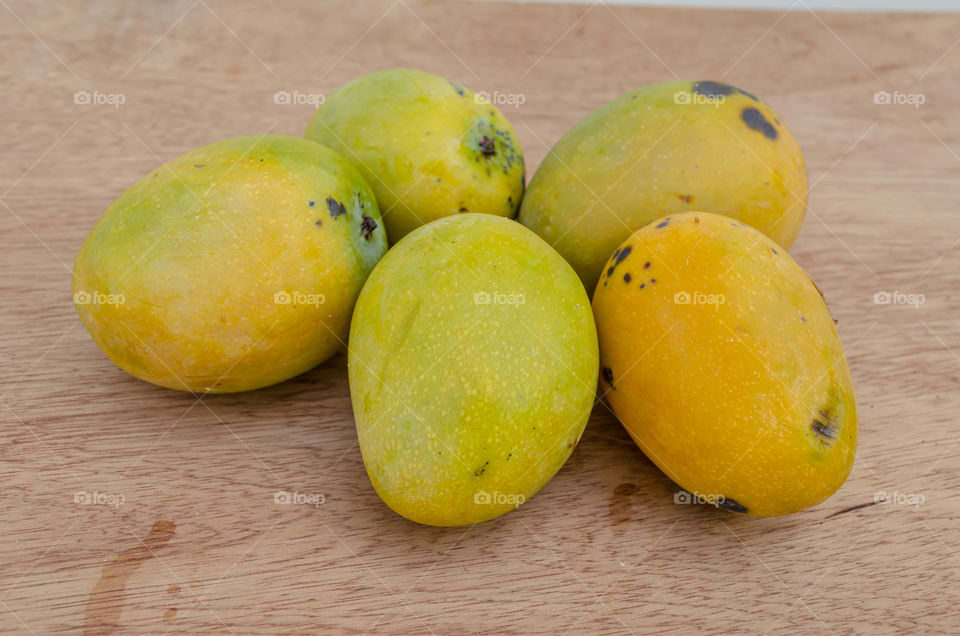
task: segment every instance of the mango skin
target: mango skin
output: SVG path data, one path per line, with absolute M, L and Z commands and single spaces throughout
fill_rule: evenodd
M 681 487 L 729 510 L 762 517 L 794 513 L 825 500 L 843 484 L 853 465 L 857 435 L 856 404 L 848 366 L 830 313 L 816 285 L 780 246 L 755 230 L 724 216 L 696 212 L 671 215 L 634 233 L 610 258 L 593 298 L 601 351 L 601 389 L 621 422 L 646 455 Z M 725 302 L 709 304 L 711 294 Z
M 627 93 L 598 108 L 568 131 L 553 147 L 533 177 L 523 201 L 519 220 L 539 234 L 571 263 L 589 290 L 594 289 L 604 263 L 617 246 L 635 231 L 663 215 L 694 210 L 712 212 L 734 217 L 764 232 L 783 247 L 789 249 L 800 230 L 807 204 L 807 178 L 804 158 L 794 137 L 771 108 L 743 90 L 717 82 L 682 80 L 654 84 Z
M 80 249 L 73 271 L 74 299 L 94 293 L 123 297 L 124 303 L 76 303 L 76 310 L 92 338 L 113 362 L 136 377 L 161 386 L 187 391 L 218 393 L 249 390 L 273 384 L 305 372 L 335 353 L 346 336 L 353 304 L 367 276 L 386 249 L 386 237 L 373 193 L 356 170 L 343 158 L 319 144 L 296 137 L 269 135 L 233 138 L 196 149 L 155 170 L 129 188 L 104 213 Z
M 422 224 L 448 215 L 476 212 L 515 218 L 523 195 L 525 180 L 523 154 L 512 127 L 497 107 L 478 98 L 471 90 L 432 74 L 414 69 L 391 69 L 365 75 L 341 87 L 318 108 L 304 135 L 331 148 L 349 158 L 371 185 L 378 199 L 391 245 Z
M 397 513 L 415 522 L 437 526 L 456 526 L 480 522 L 505 514 L 540 490 L 564 464 L 582 435 L 594 402 L 598 369 L 596 332 L 587 294 L 570 266 L 536 235 L 514 221 L 490 215 L 466 214 L 438 220 L 414 231 L 392 248 L 372 273 L 357 302 L 350 333 L 349 382 L 361 453 L 369 478 L 382 500 Z

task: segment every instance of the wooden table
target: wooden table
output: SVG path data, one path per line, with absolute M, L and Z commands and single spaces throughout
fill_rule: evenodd
M 487 631 L 883 633 L 960 631 L 960 448 L 956 426 L 960 404 L 960 136 L 956 123 L 960 102 L 960 16 L 856 14 L 750 12 L 441 2 L 233 3 L 222 0 L 35 3 L 3 0 L 0 4 L 0 237 L 0 381 L 0 520 L 0 628 L 10 633 L 257 632 L 360 631 L 457 633 Z M 603 102 L 635 86 L 675 77 L 726 80 L 758 94 L 778 110 L 805 150 L 812 185 L 808 218 L 792 253 L 821 285 L 839 322 L 859 397 L 861 437 L 857 461 L 848 483 L 827 503 L 788 518 L 755 519 L 673 501 L 677 489 L 642 455 L 608 412 L 599 406 L 570 462 L 538 496 L 505 517 L 467 529 L 435 529 L 409 523 L 381 504 L 364 473 L 353 425 L 343 355 L 294 380 L 256 393 L 198 398 L 136 381 L 109 362 L 84 331 L 71 304 L 69 271 L 83 238 L 108 204 L 141 175 L 194 147 L 231 136 L 269 132 L 301 135 L 314 106 L 274 104 L 274 93 L 326 94 L 361 73 L 397 65 L 423 67 L 475 88 L 524 97 L 522 106 L 506 106 L 533 169 L 566 128 Z M 323 505 L 276 505 L 276 491 L 324 495 Z M 881 291 L 924 296 L 922 305 L 874 304 Z M 875 104 L 874 93 L 886 90 L 898 101 L 922 94 L 924 104 Z M 77 91 L 90 91 L 92 104 L 73 103 Z M 103 503 L 74 503 L 81 490 Z M 892 502 L 874 506 L 879 492 Z

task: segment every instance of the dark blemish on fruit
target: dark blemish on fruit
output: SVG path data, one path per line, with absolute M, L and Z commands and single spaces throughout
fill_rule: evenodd
M 508 460 L 512 457 L 512 452 L 507 454 L 509 455 L 505 458 Z
M 771 247 L 771 250 L 773 254 L 777 255 L 778 253 L 778 252 L 775 248 Z
M 740 513 L 748 513 L 748 508 L 735 500 L 730 498 L 723 497 L 717 500 L 717 506 L 729 511 Z
M 838 431 L 837 427 L 830 420 L 822 421 L 818 419 L 814 419 L 810 425 L 810 429 L 823 445 L 829 445 L 837 439 Z M 823 415 L 822 410 L 820 415 Z
M 322 219 L 318 219 L 314 222 L 317 227 L 321 227 L 322 225 Z
M 466 207 L 462 206 L 461 206 L 458 211 L 459 212 L 461 213 L 468 212 L 468 210 Z
M 315 203 L 315 201 L 308 201 L 308 205 L 311 207 L 314 207 Z
M 691 204 L 694 198 L 692 195 L 686 194 L 676 194 L 677 198 L 687 204 Z
M 632 247 L 628 245 L 616 251 L 612 257 L 613 263 L 607 270 L 607 277 L 611 276 L 618 265 L 628 257 L 632 250 Z
M 657 228 L 661 228 L 665 227 L 669 224 L 669 220 L 664 220 L 655 227 Z
M 440 177 L 437 177 L 436 180 L 437 183 L 440 183 L 442 181 Z
M 464 88 L 457 84 L 453 82 L 448 82 L 459 96 L 465 96 L 465 92 Z
M 484 474 L 486 468 L 489 463 L 488 459 L 478 470 L 474 471 L 474 476 L 478 477 Z
M 644 267 L 644 269 L 649 269 L 651 265 L 651 262 L 647 261 L 649 262 L 645 262 Z
M 625 283 L 629 283 L 630 282 L 632 277 L 631 276 L 629 273 L 625 273 L 623 277 L 623 279 Z
M 613 381 L 613 375 L 612 370 L 608 367 L 603 367 L 601 370 L 601 376 L 604 381 L 612 390 L 616 390 Z
M 374 231 L 378 226 L 375 220 L 371 217 L 365 214 L 363 214 L 360 228 L 365 240 L 370 241 Z
M 335 199 L 331 197 L 326 199 L 327 204 L 331 218 L 337 218 L 345 214 L 346 214 L 346 209 L 343 203 L 335 200 Z
M 805 316 L 801 316 L 801 321 L 805 323 L 807 322 L 807 320 Z
M 488 136 L 484 135 L 479 141 L 479 145 L 480 149 L 485 156 L 489 156 L 494 154 L 496 149 L 494 140 Z
M 508 206 L 508 207 L 512 208 L 513 207 L 513 203 L 512 196 L 508 196 L 507 202 Z
M 697 223 L 699 223 L 699 217 L 694 216 L 696 217 L 694 217 L 694 222 Z
M 693 89 L 695 93 L 708 97 L 716 98 L 730 95 L 734 93 L 739 93 L 755 101 L 759 101 L 757 97 L 752 94 L 741 89 L 726 83 L 711 81 L 699 81 L 693 83 Z
M 712 81 L 698 81 L 693 83 L 693 91 L 698 94 L 707 97 L 721 97 L 729 95 L 737 90 L 734 86 L 724 83 Z
M 776 139 L 778 135 L 777 130 L 768 122 L 763 114 L 757 108 L 749 107 L 742 110 L 741 116 L 742 120 L 752 129 L 760 131 L 769 139 Z
M 641 283 L 639 286 L 640 290 L 641 289 L 645 288 L 645 283 Z
M 651 284 L 654 284 L 658 281 L 654 278 L 653 277 L 650 281 Z

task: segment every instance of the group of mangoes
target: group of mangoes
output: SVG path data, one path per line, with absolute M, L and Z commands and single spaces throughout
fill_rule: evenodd
M 546 484 L 570 456 L 593 409 L 597 388 L 641 449 L 675 482 L 699 498 L 729 510 L 761 516 L 789 514 L 820 502 L 840 487 L 851 469 L 856 442 L 856 407 L 848 368 L 830 312 L 818 288 L 787 253 L 806 212 L 805 164 L 796 141 L 775 113 L 755 96 L 727 84 L 705 81 L 663 82 L 632 91 L 602 106 L 571 129 L 548 154 L 526 190 L 523 155 L 511 126 L 496 106 L 464 87 L 423 71 L 403 69 L 368 74 L 342 87 L 319 107 L 302 138 L 273 135 L 229 139 L 188 152 L 139 180 L 103 214 L 78 253 L 73 276 L 74 302 L 92 338 L 119 367 L 151 383 L 192 392 L 237 392 L 279 383 L 322 363 L 348 341 L 349 384 L 361 452 L 371 482 L 383 500 L 401 515 L 424 524 L 452 526 L 492 519 L 520 505 Z

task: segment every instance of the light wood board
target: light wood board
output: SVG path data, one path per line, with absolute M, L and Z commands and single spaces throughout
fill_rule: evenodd
M 12 633 L 115 633 L 492 632 L 935 633 L 960 631 L 958 414 L 960 410 L 960 178 L 960 91 L 960 16 L 839 13 L 724 11 L 479 3 L 178 0 L 174 2 L 32 2 L 4 0 L 0 4 L 0 482 L 0 629 Z M 395 65 L 425 68 L 479 90 L 524 96 L 523 105 L 503 107 L 520 137 L 531 175 L 553 142 L 589 111 L 630 88 L 674 77 L 729 81 L 759 95 L 779 112 L 805 150 L 811 185 L 808 218 L 792 253 L 826 292 L 849 357 L 861 412 L 857 463 L 846 485 L 826 503 L 788 518 L 752 519 L 705 507 L 674 504 L 675 487 L 640 452 L 601 405 L 569 462 L 541 493 L 513 513 L 468 529 L 424 528 L 396 516 L 379 500 L 364 473 L 351 414 L 343 354 L 293 381 L 249 394 L 197 398 L 137 381 L 111 364 L 83 330 L 70 301 L 70 270 L 78 248 L 97 218 L 126 187 L 157 166 L 197 146 L 240 134 L 302 134 L 313 106 L 274 104 L 274 93 L 327 94 L 359 74 Z M 321 506 L 274 504 L 279 490 L 324 494 Z M 879 291 L 924 295 L 919 307 L 873 303 Z M 124 96 L 122 106 L 74 104 L 76 91 Z M 74 504 L 78 490 L 124 497 L 120 506 Z M 873 103 L 881 90 L 925 96 L 923 105 Z M 887 493 L 894 502 L 873 506 L 877 493 Z

